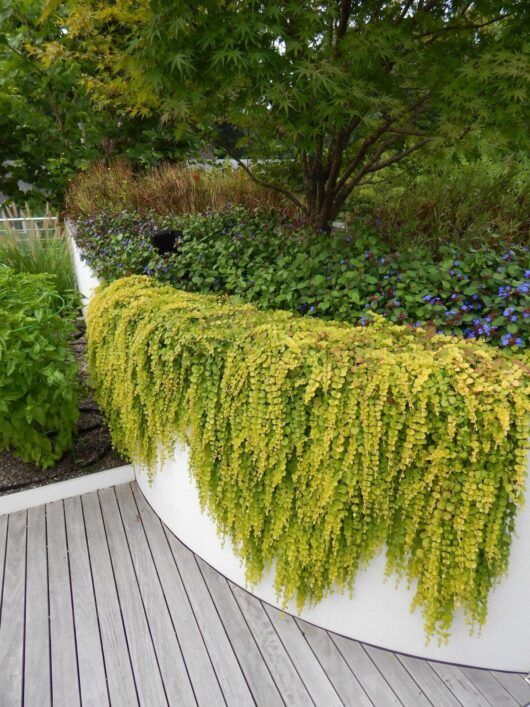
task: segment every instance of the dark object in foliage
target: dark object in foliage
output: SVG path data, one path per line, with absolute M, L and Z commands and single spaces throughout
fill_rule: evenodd
M 158 232 L 151 235 L 151 243 L 160 255 L 176 252 L 177 248 L 176 246 L 178 241 L 182 238 L 183 234 L 181 230 L 166 230 Z

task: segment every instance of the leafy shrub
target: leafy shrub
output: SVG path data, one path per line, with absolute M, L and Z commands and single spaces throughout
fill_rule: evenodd
M 279 194 L 258 186 L 241 170 L 235 170 L 228 167 L 207 169 L 167 163 L 136 174 L 130 164 L 124 161 L 116 161 L 110 167 L 100 162 L 81 173 L 70 183 L 65 198 L 66 210 L 71 217 L 90 216 L 101 212 L 118 213 L 124 209 L 144 211 L 153 210 L 160 215 L 203 212 L 208 209 L 219 209 L 235 204 L 251 208 L 261 205 L 274 205 L 292 209 Z
M 78 417 L 77 394 L 77 363 L 69 342 L 76 314 L 77 298 L 64 299 L 57 293 L 53 276 L 18 273 L 0 266 L 0 450 L 8 450 L 25 461 L 33 462 L 45 468 L 56 462 L 71 445 Z
M 160 454 L 169 454 L 177 440 L 189 442 L 191 463 L 203 504 L 207 504 L 222 532 L 229 535 L 245 560 L 249 580 L 253 582 L 276 560 L 276 588 L 285 600 L 296 594 L 299 606 L 307 600 L 318 601 L 333 587 L 352 588 L 357 571 L 386 544 L 388 569 L 418 581 L 414 604 L 422 609 L 427 634 L 447 634 L 456 607 L 463 606 L 470 622 L 482 623 L 486 617 L 488 592 L 507 568 L 515 514 L 522 499 L 530 417 L 530 368 L 486 345 L 385 323 L 382 318 L 365 328 L 295 316 L 286 312 L 261 312 L 248 305 L 237 305 L 224 298 L 185 293 L 143 277 L 130 277 L 100 288 L 88 307 L 89 362 L 99 401 L 109 418 L 114 443 L 121 452 L 153 469 Z
M 0 214 L 0 264 L 7 266 L 18 272 L 35 273 L 47 273 L 55 275 L 55 284 L 60 294 L 76 289 L 76 285 L 69 245 L 63 225 L 54 218 L 47 212 L 41 221 L 37 222 L 32 219 L 31 213 L 27 208 L 23 213 L 17 210 L 5 209 Z M 16 216 L 24 219 L 15 228 L 13 220 Z
M 235 208 L 221 212 L 173 217 L 147 216 L 125 212 L 115 216 L 101 215 L 77 221 L 77 240 L 86 260 L 101 279 L 112 280 L 127 274 L 148 274 L 186 290 L 202 292 L 224 292 L 266 308 L 281 308 L 327 319 L 331 318 L 354 323 L 365 323 L 375 312 L 394 322 L 434 326 L 437 330 L 470 338 L 481 338 L 503 347 L 526 348 L 530 342 L 530 255 L 528 249 L 516 246 L 500 251 L 490 247 L 458 250 L 451 246 L 442 246 L 438 258 L 419 248 L 404 248 L 398 252 L 390 252 L 370 234 L 340 232 L 330 236 L 313 234 L 272 211 L 251 211 Z M 167 227 L 182 228 L 183 236 L 174 255 L 160 256 L 151 245 L 150 234 Z
M 400 247 L 403 242 L 419 244 L 433 251 L 445 244 L 454 244 L 461 247 L 476 247 L 488 243 L 492 245 L 528 244 L 530 237 L 530 161 L 525 157 L 506 160 L 484 158 L 471 163 L 455 164 L 444 161 L 434 167 L 423 166 L 416 172 L 380 180 L 360 190 L 346 217 L 354 225 L 359 219 L 373 225 L 384 240 L 392 247 Z

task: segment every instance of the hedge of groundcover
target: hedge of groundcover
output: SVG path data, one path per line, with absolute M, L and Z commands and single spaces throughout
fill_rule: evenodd
M 530 347 L 530 254 L 528 248 L 503 246 L 461 249 L 445 246 L 435 255 L 404 243 L 400 252 L 391 252 L 374 233 L 356 233 L 314 234 L 275 212 L 256 211 L 234 208 L 222 212 L 164 217 L 124 212 L 117 215 L 100 214 L 78 222 L 77 241 L 85 258 L 100 278 L 110 281 L 127 274 L 147 274 L 187 291 L 227 293 L 263 308 L 286 309 L 311 316 L 363 324 L 376 312 L 392 321 L 420 326 L 433 325 L 439 331 L 469 338 L 481 338 L 500 347 L 519 351 Z M 180 228 L 184 236 L 177 242 L 177 253 L 167 256 L 158 255 L 149 238 L 155 231 L 169 227 Z
M 177 440 L 188 441 L 192 468 L 203 501 L 223 532 L 231 537 L 245 561 L 249 580 L 257 581 L 264 569 L 276 561 L 276 590 L 286 600 L 295 595 L 299 603 L 320 600 L 333 586 L 352 588 L 357 571 L 386 543 L 388 570 L 418 581 L 414 604 L 422 609 L 427 635 L 447 636 L 455 608 L 463 606 L 470 622 L 480 624 L 486 618 L 488 591 L 506 570 L 516 510 L 522 499 L 530 418 L 530 368 L 487 345 L 378 321 L 365 328 L 295 316 L 287 312 L 264 312 L 217 297 L 186 293 L 144 277 L 129 277 L 99 288 L 88 309 L 89 363 L 99 402 L 108 417 L 115 445 L 121 453 L 154 469 L 159 454 L 168 455 Z
M 78 399 L 77 362 L 69 343 L 77 313 L 78 298 L 73 296 L 66 299 L 58 294 L 53 276 L 17 273 L 0 265 L 0 450 L 7 450 L 25 461 L 33 462 L 44 468 L 53 465 L 71 446 L 78 419 Z

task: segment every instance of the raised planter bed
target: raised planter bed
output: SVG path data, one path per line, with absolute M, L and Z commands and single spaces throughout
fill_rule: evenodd
M 403 581 L 397 587 L 394 578 L 384 579 L 384 556 L 380 555 L 357 577 L 354 595 L 332 593 L 316 606 L 304 608 L 301 617 L 317 625 L 359 640 L 389 649 L 427 658 L 502 670 L 527 671 L 530 666 L 530 623 L 528 619 L 527 599 L 530 594 L 530 565 L 528 558 L 530 535 L 530 508 L 527 504 L 520 512 L 512 545 L 509 573 L 490 594 L 488 617 L 480 635 L 470 636 L 462 615 L 457 611 L 448 643 L 440 646 L 434 641 L 426 645 L 422 618 L 419 612 L 409 613 L 413 592 Z M 144 469 L 136 467 L 135 472 L 139 485 L 152 508 L 173 532 L 198 555 L 237 584 L 245 585 L 244 568 L 234 552 L 230 542 L 219 538 L 214 521 L 201 509 L 195 484 L 189 473 L 187 449 L 181 448 L 155 474 L 150 484 Z M 76 252 L 75 262 L 80 290 L 89 298 L 97 282 Z M 273 584 L 273 573 L 269 572 L 252 591 L 256 596 L 278 606 Z M 291 605 L 286 609 L 295 614 L 295 608 Z

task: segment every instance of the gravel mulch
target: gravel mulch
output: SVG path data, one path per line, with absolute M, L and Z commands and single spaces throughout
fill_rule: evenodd
M 91 473 L 121 466 L 127 463 L 112 449 L 109 431 L 95 401 L 89 396 L 80 401 L 80 416 L 78 426 L 78 435 L 72 450 L 65 454 L 59 462 L 45 471 L 33 464 L 21 461 L 7 452 L 0 452 L 0 495 L 11 493 L 81 476 Z M 72 344 L 80 363 L 80 378 L 87 391 L 87 374 L 85 361 L 86 343 L 83 332 L 83 323 L 80 322 L 79 336 Z

